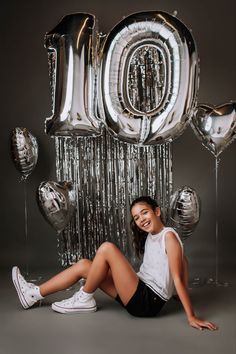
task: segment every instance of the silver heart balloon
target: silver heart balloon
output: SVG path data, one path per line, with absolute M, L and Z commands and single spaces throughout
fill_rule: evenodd
M 12 132 L 11 141 L 11 148 L 13 160 L 16 167 L 22 175 L 23 179 L 25 179 L 30 175 L 34 168 L 37 162 L 38 156 L 38 146 L 36 138 L 25 128 L 20 127 L 16 127 Z
M 232 143 L 236 136 L 236 102 L 230 102 L 217 106 L 213 106 L 205 104 L 200 104 L 197 108 L 191 123 L 191 125 L 196 135 L 201 141 L 205 147 L 211 151 L 215 157 L 219 156 L 226 147 L 231 143 Z
M 47 182 L 43 182 L 39 185 L 37 193 L 37 199 L 40 210 L 45 218 L 49 223 L 52 226 L 58 231 L 62 231 L 66 227 L 74 213 L 75 209 L 75 194 L 73 190 L 71 182 L 59 182 L 49 181 Z
M 198 223 L 200 218 L 200 200 L 195 190 L 187 186 L 183 186 L 185 187 L 180 188 L 172 195 L 170 203 L 170 221 L 171 225 L 177 230 L 183 240 L 187 239 L 191 235 Z

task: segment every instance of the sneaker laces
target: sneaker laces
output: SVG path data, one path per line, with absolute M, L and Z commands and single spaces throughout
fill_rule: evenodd
M 18 276 L 21 287 L 22 289 L 22 286 L 27 288 L 29 289 L 33 289 L 37 286 L 36 285 L 32 283 L 28 283 L 23 276 L 19 273 Z
M 81 291 L 79 291 L 75 292 L 75 293 L 70 299 L 72 303 L 72 304 L 76 303 L 76 302 L 81 300 L 83 297 Z
M 77 291 L 73 296 L 67 299 L 61 301 L 62 304 L 65 305 L 73 305 L 78 301 L 79 301 L 83 300 L 83 296 L 81 292 L 82 291 Z

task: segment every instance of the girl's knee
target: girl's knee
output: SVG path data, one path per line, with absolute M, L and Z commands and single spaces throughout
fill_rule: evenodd
M 106 241 L 107 242 L 102 243 L 102 245 L 98 248 L 97 253 L 105 253 L 109 252 L 109 253 L 117 249 L 117 248 L 112 242 Z
M 78 269 L 82 269 L 81 268 L 85 270 L 89 269 L 91 265 L 92 262 L 88 259 L 83 259 L 79 260 L 76 264 L 76 266 Z

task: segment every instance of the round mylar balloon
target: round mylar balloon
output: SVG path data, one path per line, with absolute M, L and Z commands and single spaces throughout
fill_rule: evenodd
M 46 34 L 45 39 L 45 45 L 48 51 L 50 81 L 52 94 L 53 108 L 52 116 L 46 119 L 46 132 L 52 136 L 85 135 L 99 135 L 101 122 L 96 115 L 97 110 L 96 91 L 96 50 L 95 25 L 96 23 L 94 15 L 83 13 L 75 13 L 63 17 L 56 27 Z
M 37 162 L 38 158 L 38 146 L 36 138 L 25 128 L 19 127 L 13 129 L 11 140 L 11 148 L 13 160 L 16 167 L 22 175 L 23 178 L 25 179 L 30 175 L 34 168 Z
M 74 213 L 75 209 L 75 195 L 70 182 L 59 182 L 50 181 L 46 182 L 43 182 L 39 185 L 37 193 L 37 199 L 40 210 L 45 218 L 53 228 L 58 231 L 62 231 L 66 227 Z
M 236 135 L 236 102 L 230 102 L 217 106 L 202 104 L 198 105 L 196 111 L 192 120 L 191 125 L 196 135 L 200 140 L 206 148 L 212 152 L 215 157 L 219 156 L 226 147 L 235 139 Z
M 189 187 L 185 186 L 180 188 L 172 195 L 170 203 L 170 220 L 171 224 L 179 233 L 182 239 L 187 239 L 191 235 L 199 221 L 200 217 L 200 200 L 195 190 Z
M 147 12 L 134 13 L 117 24 L 108 35 L 101 53 L 99 75 L 99 111 L 109 129 L 117 138 L 130 143 L 137 143 L 150 145 L 169 142 L 178 137 L 183 131 L 192 115 L 195 106 L 199 75 L 198 70 L 198 58 L 195 43 L 191 33 L 185 25 L 175 17 L 167 13 L 159 11 L 151 11 Z

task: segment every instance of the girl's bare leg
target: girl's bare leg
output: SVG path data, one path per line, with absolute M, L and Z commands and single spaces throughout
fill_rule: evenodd
M 40 292 L 42 296 L 46 296 L 51 294 L 68 288 L 74 284 L 82 278 L 86 279 L 88 275 L 90 268 L 93 262 L 87 259 L 82 259 L 72 266 L 56 275 L 40 286 Z M 109 271 L 106 278 L 100 285 L 100 289 L 113 298 L 117 297 L 117 292 L 114 285 L 111 273 L 111 271 Z
M 99 248 L 94 259 L 90 268 L 86 282 L 84 287 L 84 291 L 90 293 L 94 292 L 98 288 L 104 286 L 104 281 L 109 280 L 108 276 L 110 272 L 114 286 L 113 289 L 110 282 L 110 285 L 113 292 L 111 296 L 115 297 L 118 293 L 124 305 L 126 305 L 134 293 L 137 288 L 138 283 L 139 279 L 136 273 L 123 254 L 119 250 L 115 245 L 109 242 L 104 242 Z
M 82 278 L 86 278 L 89 269 L 92 262 L 90 260 L 86 259 L 82 259 L 75 264 L 66 269 L 53 277 L 41 285 L 40 286 L 40 291 L 41 295 L 45 297 L 46 296 L 51 294 L 68 288 L 77 282 Z
M 111 297 L 115 298 L 119 294 L 122 301 L 126 304 L 135 292 L 138 282 L 138 277 L 127 260 L 114 244 L 105 242 L 98 250 L 93 262 L 87 259 L 83 259 L 55 276 L 40 286 L 40 292 L 42 296 L 46 296 L 55 292 L 66 289 L 74 284 L 82 278 L 86 279 L 89 278 L 86 282 L 84 289 L 87 292 L 93 292 L 98 287 Z M 115 282 L 113 274 L 115 274 L 116 280 Z M 109 260 L 112 265 L 110 268 Z

